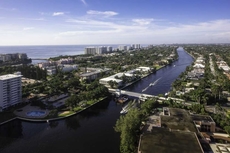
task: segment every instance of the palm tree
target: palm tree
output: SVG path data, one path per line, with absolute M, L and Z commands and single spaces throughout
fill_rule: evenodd
M 213 93 L 215 97 L 215 103 L 216 101 L 217 93 L 218 95 L 220 91 L 220 87 L 219 86 L 214 84 L 215 85 L 211 86 L 212 95 Z M 219 98 L 220 98 L 220 97 L 219 96 Z

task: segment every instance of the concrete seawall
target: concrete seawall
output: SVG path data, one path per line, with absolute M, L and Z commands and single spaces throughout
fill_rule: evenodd
M 60 117 L 47 119 L 35 119 L 20 117 L 16 117 L 14 118 L 1 123 L 0 122 L 0 126 L 7 123 L 12 121 L 16 119 L 19 119 L 24 121 L 33 122 L 48 122 L 53 121 L 60 120 L 76 115 L 86 110 L 99 103 L 100 102 L 101 102 L 108 98 L 109 97 L 107 97 L 103 98 L 102 100 L 100 100 L 97 102 L 85 108 L 84 108 L 81 110 L 72 114 L 68 115 L 64 117 Z

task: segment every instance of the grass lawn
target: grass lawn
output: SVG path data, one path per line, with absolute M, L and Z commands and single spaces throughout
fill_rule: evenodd
M 157 68 L 155 69 L 158 70 L 164 66 L 157 65 L 153 65 Z
M 71 115 L 75 113 L 74 111 L 65 111 L 61 113 L 57 116 L 60 117 L 65 117 Z

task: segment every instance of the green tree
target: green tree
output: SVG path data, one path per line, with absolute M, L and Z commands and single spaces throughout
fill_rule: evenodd
M 141 104 L 141 112 L 145 117 L 146 115 L 146 117 L 150 115 L 150 114 L 154 107 L 155 108 L 156 107 L 158 103 L 157 103 L 156 99 L 148 99 L 148 100 Z
M 71 110 L 73 110 L 73 108 L 77 106 L 80 101 L 78 96 L 76 95 L 71 95 L 65 102 L 65 104 L 69 107 L 70 107 Z
M 116 132 L 120 132 L 121 134 L 120 138 L 121 136 L 120 149 L 121 153 L 132 153 L 136 151 L 136 147 L 138 142 L 139 136 L 139 130 L 141 123 L 141 116 L 140 111 L 139 111 L 136 109 L 131 109 L 128 114 L 124 116 L 121 116 L 120 119 L 118 119 L 116 123 L 115 130 Z
M 230 126 L 225 126 L 224 129 L 229 136 L 230 134 Z

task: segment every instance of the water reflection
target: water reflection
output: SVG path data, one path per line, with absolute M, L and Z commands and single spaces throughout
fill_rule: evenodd
M 0 136 L 3 137 L 18 138 L 22 136 L 22 125 L 20 120 L 14 120 L 14 121 L 7 123 L 9 124 L 5 124 L 1 126 L 0 127 Z
M 104 112 L 107 111 L 111 98 L 107 99 L 106 99 L 101 102 L 100 102 L 96 104 L 92 107 L 88 109 L 89 110 L 83 112 L 80 114 L 78 115 L 81 116 L 83 118 L 89 118 L 98 116 Z
M 66 119 L 65 118 L 65 123 L 67 128 L 72 130 L 76 130 L 80 127 L 81 127 L 78 119 L 77 116 L 73 116 L 75 117 L 70 117 Z
M 59 124 L 59 122 L 57 121 L 50 121 L 48 124 L 51 129 L 54 128 L 56 128 Z
M 23 136 L 22 131 L 23 131 L 22 128 L 22 124 L 20 120 L 15 120 L 13 121 L 8 123 L 1 126 L 0 127 L 0 149 L 3 148 L 11 143 L 18 138 L 22 137 Z

